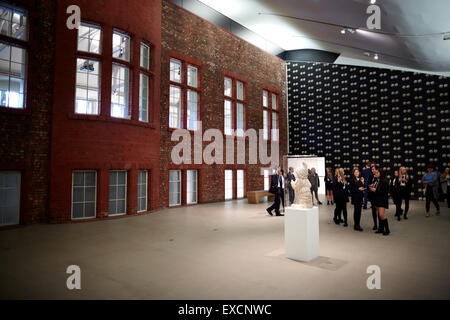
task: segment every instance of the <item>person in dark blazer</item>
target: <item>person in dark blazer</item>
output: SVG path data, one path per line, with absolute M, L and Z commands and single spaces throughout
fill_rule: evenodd
M 355 167 L 353 170 L 352 178 L 349 185 L 349 190 L 351 198 L 351 202 L 354 207 L 354 230 L 363 231 L 360 225 L 361 215 L 362 208 L 364 199 L 364 177 L 360 177 L 360 173 L 359 169 Z
M 371 203 L 371 208 L 373 221 L 374 225 L 372 229 L 377 231 L 378 227 L 378 216 L 376 208 L 374 204 L 374 193 L 370 187 L 377 184 L 377 178 L 375 177 L 375 173 L 377 170 L 377 166 L 376 168 L 375 164 L 371 164 L 371 175 L 369 176 L 369 180 L 367 184 L 368 192 L 368 199 Z
M 400 221 L 402 216 L 401 201 L 399 186 L 399 174 L 398 170 L 394 170 L 394 174 L 389 181 L 389 195 L 391 196 L 396 207 L 396 210 L 395 217 L 397 217 L 398 221 Z
M 366 209 L 367 209 L 368 196 L 369 192 L 368 187 L 368 183 L 372 174 L 371 164 L 368 160 L 365 165 L 365 167 L 362 171 L 362 177 L 363 177 L 365 182 L 364 186 L 365 188 L 364 193 L 364 197 L 363 208 Z
M 284 216 L 284 214 L 280 214 L 281 195 L 284 191 L 284 187 L 285 183 L 280 167 L 278 167 L 276 173 L 272 175 L 271 179 L 271 183 L 270 187 L 269 192 L 275 195 L 275 199 L 274 204 L 265 210 L 269 213 L 269 215 L 273 216 L 272 211 L 275 210 L 276 216 Z
M 409 208 L 409 201 L 411 196 L 412 184 L 412 180 L 409 175 L 407 171 L 406 167 L 401 167 L 399 171 L 399 198 L 400 196 L 399 202 L 400 208 L 402 205 L 403 199 L 405 203 L 405 207 L 403 211 L 403 217 L 405 220 L 408 219 L 407 215 Z
M 439 174 L 435 170 L 434 164 L 430 163 L 427 166 L 427 173 L 424 174 L 422 178 L 422 184 L 424 188 L 424 192 L 426 199 L 426 217 L 430 217 L 430 206 L 432 201 L 436 208 L 436 214 L 439 215 L 440 213 L 440 206 L 438 202 L 439 194 L 438 187 L 439 189 Z
M 291 206 L 294 202 L 295 198 L 295 192 L 291 184 L 292 181 L 294 181 L 295 183 L 296 179 L 294 173 L 294 169 L 293 167 L 289 167 L 289 172 L 287 173 L 286 182 L 287 187 L 289 195 L 289 201 Z
M 285 201 L 286 183 L 286 176 L 283 169 L 281 169 L 281 174 L 283 178 L 284 183 L 283 184 L 283 189 L 281 194 L 280 195 L 280 202 L 283 208 L 283 214 L 285 211 Z
M 336 205 L 334 212 L 334 216 L 333 221 L 337 224 L 344 222 L 344 227 L 348 227 L 347 218 L 347 208 L 346 206 L 348 201 L 348 187 L 343 168 L 337 169 L 337 174 L 334 180 L 333 184 L 334 190 L 334 198 Z M 344 217 L 344 220 L 342 220 L 342 213 Z
M 387 216 L 386 215 L 386 211 L 389 207 L 389 182 L 384 171 L 380 168 L 375 169 L 375 177 L 376 179 L 374 184 L 370 186 L 370 190 L 373 192 L 373 204 L 377 211 L 379 218 L 379 227 L 376 233 L 385 235 L 386 236 L 390 234 Z
M 331 168 L 326 168 L 326 174 L 324 178 L 326 193 L 327 201 L 327 205 L 333 205 L 334 198 L 333 197 L 333 183 L 334 179 L 333 175 L 332 170 Z
M 314 203 L 314 194 L 319 205 L 323 204 L 320 202 L 318 194 L 318 189 L 320 186 L 320 180 L 318 175 L 316 172 L 315 168 L 312 168 L 309 173 L 308 176 L 308 180 L 309 180 L 311 184 L 311 189 L 310 187 L 312 199 L 313 205 Z

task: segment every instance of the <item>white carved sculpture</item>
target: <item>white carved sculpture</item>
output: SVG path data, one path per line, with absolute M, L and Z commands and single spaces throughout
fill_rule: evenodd
M 297 169 L 295 173 L 296 177 L 296 181 L 291 181 L 292 186 L 295 191 L 295 200 L 292 206 L 294 208 L 313 208 L 312 198 L 311 193 L 311 184 L 308 178 L 308 169 L 306 163 L 303 163 L 303 167 Z

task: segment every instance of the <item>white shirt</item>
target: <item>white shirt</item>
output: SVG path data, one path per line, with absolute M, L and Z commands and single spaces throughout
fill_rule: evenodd
M 283 188 L 284 190 L 285 186 L 285 180 L 283 176 L 282 175 L 278 175 L 278 184 L 278 188 Z M 280 179 L 279 177 L 281 177 L 281 186 L 280 183 Z

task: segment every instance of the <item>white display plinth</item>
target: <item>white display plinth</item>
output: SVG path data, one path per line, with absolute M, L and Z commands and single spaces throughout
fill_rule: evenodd
M 285 210 L 285 241 L 286 257 L 294 260 L 308 262 L 319 256 L 319 207 L 314 207 L 310 209 L 304 209 L 288 207 Z

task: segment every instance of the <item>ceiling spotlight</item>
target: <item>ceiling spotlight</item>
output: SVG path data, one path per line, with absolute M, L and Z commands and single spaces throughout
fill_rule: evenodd
M 346 30 L 345 29 L 341 29 L 340 33 L 341 31 L 341 34 L 345 34 L 346 32 Z
M 376 0 L 371 0 L 370 2 L 371 4 L 375 4 L 376 2 Z
M 375 54 L 374 57 L 375 60 L 378 60 L 379 58 L 378 54 Z

